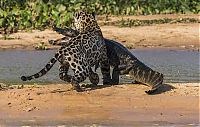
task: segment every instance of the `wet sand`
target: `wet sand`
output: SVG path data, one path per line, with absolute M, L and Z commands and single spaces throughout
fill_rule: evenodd
M 199 83 L 185 83 L 177 84 L 167 83 L 154 95 L 148 95 L 143 92 L 149 88 L 146 86 L 135 84 L 127 84 L 103 87 L 104 86 L 89 88 L 85 88 L 85 92 L 79 93 L 75 91 L 71 90 L 71 85 L 60 84 L 38 85 L 26 85 L 23 88 L 15 86 L 11 86 L 11 88 L 7 88 L 0 90 L 0 125 L 8 125 L 12 126 L 21 125 L 65 125 L 69 126 L 74 125 L 78 126 L 89 125 L 122 126 L 174 126 L 197 126 L 199 123 Z

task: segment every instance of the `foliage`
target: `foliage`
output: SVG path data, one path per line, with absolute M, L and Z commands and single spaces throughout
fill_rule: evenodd
M 159 24 L 172 23 L 170 24 L 175 23 L 200 23 L 200 20 L 192 18 L 177 18 L 173 19 L 169 18 L 162 18 L 164 19 L 160 19 L 146 20 L 130 19 L 125 20 L 123 19 L 118 21 L 112 22 L 105 22 L 104 25 L 111 25 L 123 27 L 141 26 L 148 26 L 154 24 Z
M 51 26 L 55 25 L 59 27 L 69 26 L 72 21 L 72 14 L 75 10 L 80 9 L 85 9 L 89 11 L 94 11 L 98 14 L 115 15 L 144 15 L 155 14 L 178 13 L 199 13 L 200 7 L 200 2 L 197 0 L 125 0 L 127 1 L 121 0 L 89 0 L 91 1 L 85 0 L 0 0 L 0 32 L 5 34 L 15 32 L 20 29 L 20 30 L 27 29 L 38 29 L 42 30 Z
M 36 50 L 47 50 L 48 49 L 44 42 L 39 42 L 35 47 Z
M 129 49 L 133 49 L 134 47 L 134 45 L 130 44 L 126 44 L 125 47 Z

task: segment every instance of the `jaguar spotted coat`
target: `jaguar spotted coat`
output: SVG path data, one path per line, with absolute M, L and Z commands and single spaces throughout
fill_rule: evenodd
M 23 76 L 20 78 L 24 81 L 29 80 L 40 77 L 47 73 L 58 60 L 62 66 L 66 68 L 71 67 L 74 73 L 74 75 L 70 77 L 66 78 L 69 79 L 74 89 L 76 89 L 78 92 L 82 90 L 79 84 L 81 82 L 85 80 L 91 73 L 92 72 L 91 67 L 95 65 L 97 62 L 104 63 L 104 65 L 107 61 L 107 53 L 105 43 L 100 28 L 97 23 L 93 15 L 88 13 L 84 11 L 80 11 L 75 13 L 74 17 L 75 25 L 76 29 L 80 32 L 75 36 L 73 37 L 69 40 L 65 40 L 68 42 L 60 48 L 55 54 L 55 55 L 41 71 L 33 75 L 29 76 Z

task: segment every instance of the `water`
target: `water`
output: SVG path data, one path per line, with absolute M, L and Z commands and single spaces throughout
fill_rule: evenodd
M 200 70 L 199 65 L 199 52 L 195 51 L 178 50 L 160 49 L 135 49 L 131 51 L 137 58 L 153 69 L 158 71 L 164 74 L 165 78 L 164 82 L 200 82 L 199 75 Z M 36 73 L 44 67 L 48 61 L 54 54 L 56 52 L 55 50 L 39 51 L 27 51 L 23 50 L 19 51 L 17 50 L 5 51 L 0 51 L 0 82 L 13 83 L 23 83 L 19 78 L 23 75 L 28 75 Z M 56 83 L 54 82 L 65 83 L 60 80 L 58 74 L 59 74 L 58 69 L 59 64 L 57 62 L 52 69 L 44 76 L 38 79 L 33 80 L 26 83 L 32 82 L 31 83 L 35 82 L 44 83 Z M 126 76 L 121 76 L 120 82 L 123 83 L 132 82 L 133 80 Z M 98 68 L 98 72 L 101 77 L 101 74 Z M 85 82 L 87 83 L 90 81 L 86 80 Z M 70 69 L 70 74 L 72 73 Z
M 133 53 L 138 59 L 142 61 L 147 65 L 153 69 L 158 71 L 164 74 L 165 78 L 165 82 L 199 82 L 200 80 L 200 62 L 199 60 L 200 56 L 200 52 L 196 51 L 183 50 L 179 50 L 159 49 L 154 49 L 156 50 L 150 49 L 145 49 L 141 50 L 134 50 Z

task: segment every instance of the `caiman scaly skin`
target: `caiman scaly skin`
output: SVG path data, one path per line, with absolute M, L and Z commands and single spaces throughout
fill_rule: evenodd
M 109 65 L 108 67 L 106 63 L 101 65 L 101 69 L 103 77 L 103 83 L 104 85 L 109 84 L 118 84 L 119 82 L 119 75 L 129 74 L 136 82 L 139 82 L 147 85 L 151 87 L 151 90 L 147 91 L 145 91 L 146 93 L 151 94 L 153 93 L 162 85 L 163 81 L 163 74 L 153 70 L 139 60 L 125 47 L 121 44 L 115 41 L 104 38 L 107 50 L 107 56 L 109 61 Z M 50 44 L 59 45 L 64 45 L 65 42 L 66 44 L 66 41 L 63 43 L 62 40 L 66 40 L 66 38 L 70 39 L 69 32 L 70 27 L 69 29 L 54 28 L 55 31 L 66 36 L 66 37 L 57 40 L 50 40 L 49 42 Z M 70 35 L 76 35 L 79 31 L 71 29 L 70 31 Z M 113 68 L 112 77 L 111 79 L 110 73 L 110 66 L 114 67 Z M 98 63 L 95 68 L 97 69 L 98 67 Z

